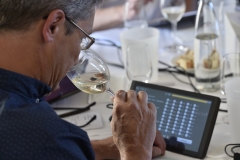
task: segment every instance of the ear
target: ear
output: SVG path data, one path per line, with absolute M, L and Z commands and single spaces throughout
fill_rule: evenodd
M 55 10 L 51 12 L 48 16 L 44 24 L 42 32 L 44 40 L 48 42 L 51 41 L 53 41 L 56 34 L 60 33 L 58 32 L 64 32 L 61 29 L 61 27 L 64 28 L 65 16 L 64 12 L 61 10 Z

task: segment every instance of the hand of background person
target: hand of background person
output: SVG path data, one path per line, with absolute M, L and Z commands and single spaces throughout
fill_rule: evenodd
M 116 94 L 113 100 L 113 114 L 111 124 L 114 143 L 115 143 L 119 151 L 121 159 L 136 159 L 141 160 L 152 159 L 153 145 L 157 136 L 156 127 L 156 108 L 154 104 L 148 102 L 148 96 L 146 92 L 141 91 L 137 93 L 131 89 L 127 92 L 120 90 Z M 158 142 L 158 147 L 160 144 Z
M 125 15 L 124 12 L 125 4 L 121 5 L 119 5 L 106 8 L 99 8 L 96 10 L 93 27 L 93 31 L 98 31 L 113 28 L 123 25 L 124 15 Z M 141 0 L 128 0 L 128 2 L 133 2 L 133 5 L 131 5 L 128 16 L 124 18 L 130 19 L 134 17 L 135 17 L 138 12 L 138 10 L 135 4 Z M 144 4 L 154 1 L 155 0 L 144 0 Z
M 128 19 L 132 19 L 133 18 L 137 15 L 141 8 L 141 1 L 143 0 L 127 0 L 128 3 L 126 3 L 126 6 L 125 6 L 128 11 L 127 17 L 124 18 Z M 154 0 L 144 0 L 144 4 L 146 4 L 153 1 Z

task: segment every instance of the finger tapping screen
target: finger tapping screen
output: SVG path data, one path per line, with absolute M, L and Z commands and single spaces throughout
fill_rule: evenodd
M 130 87 L 137 92 L 141 91 L 145 91 L 148 95 L 148 100 L 156 105 L 157 113 L 157 118 L 156 123 L 157 129 L 161 131 L 167 146 L 167 150 L 198 158 L 203 158 L 206 154 L 211 138 L 217 115 L 220 104 L 220 99 L 217 97 L 185 91 L 177 89 L 161 86 L 134 81 Z

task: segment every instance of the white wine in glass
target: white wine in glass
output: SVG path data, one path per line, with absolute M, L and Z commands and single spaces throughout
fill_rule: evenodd
M 178 21 L 180 21 L 184 14 L 186 9 L 186 5 L 185 0 L 160 0 L 160 6 L 161 12 L 164 18 L 168 20 L 171 24 L 172 25 L 173 37 L 173 44 L 169 46 L 166 47 L 166 49 L 168 49 L 174 52 L 175 52 L 180 49 L 184 49 L 187 47 L 185 47 L 176 40 L 178 39 L 176 35 L 177 29 L 177 25 Z
M 91 94 L 94 94 L 106 92 L 110 94 L 112 96 L 114 96 L 114 92 L 109 88 L 110 82 L 110 73 L 106 64 L 101 58 L 92 51 L 90 50 L 84 50 L 86 51 L 81 51 L 79 61 L 79 63 L 70 70 L 67 74 L 68 77 L 76 87 L 84 92 Z
M 106 91 L 108 86 L 108 83 L 110 79 L 107 75 L 103 73 L 91 72 L 89 73 L 85 73 L 81 75 L 77 76 L 76 77 L 72 79 L 72 81 L 76 87 L 85 92 L 91 94 L 102 93 Z

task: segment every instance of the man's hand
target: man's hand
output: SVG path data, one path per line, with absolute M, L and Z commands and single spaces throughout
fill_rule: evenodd
M 151 159 L 151 157 L 161 156 L 165 154 L 166 145 L 160 131 L 156 130 L 156 110 L 154 104 L 148 102 L 148 98 L 146 92 L 139 92 L 138 94 L 134 91 L 128 91 L 127 93 L 124 91 L 118 91 L 115 97 L 111 97 L 114 104 L 113 117 L 111 122 L 112 130 L 114 137 L 110 137 L 102 140 L 97 140 L 91 141 L 96 156 L 96 160 L 107 159 L 120 159 L 120 153 L 122 159 L 127 159 L 128 157 L 134 159 Z M 140 156 L 138 157 L 130 157 L 132 156 Z
M 113 135 L 113 139 L 116 145 L 119 150 L 121 158 L 124 159 L 140 159 L 138 160 L 144 159 L 144 160 L 152 158 L 152 150 L 153 152 L 152 146 L 154 142 L 156 135 L 156 106 L 152 103 L 148 103 L 148 97 L 146 92 L 141 91 L 137 94 L 135 91 L 131 90 L 127 92 L 121 90 L 117 92 L 114 98 L 113 103 L 113 115 L 111 123 L 112 131 Z

